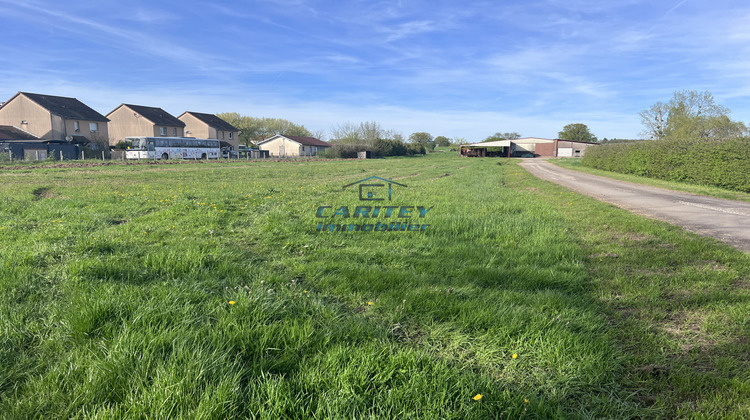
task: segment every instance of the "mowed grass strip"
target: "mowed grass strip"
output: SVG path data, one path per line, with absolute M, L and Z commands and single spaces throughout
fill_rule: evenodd
M 358 161 L 127 166 L 3 172 L 0 207 L 0 407 L 4 417 L 407 418 L 596 418 L 742 416 L 748 408 L 748 312 L 750 268 L 748 255 L 658 222 L 646 220 L 531 177 L 510 160 L 469 159 L 438 153 L 422 158 Z M 408 186 L 394 189 L 392 206 L 433 206 L 422 222 L 431 224 L 426 232 L 317 232 L 317 206 L 360 206 L 356 187 L 340 187 L 370 176 L 389 178 Z

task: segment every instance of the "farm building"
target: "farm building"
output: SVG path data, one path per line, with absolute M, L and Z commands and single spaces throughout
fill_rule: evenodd
M 460 146 L 459 151 L 459 156 L 470 157 L 579 157 L 583 156 L 587 147 L 599 145 L 595 143 L 572 141 L 560 139 L 546 139 L 529 137 L 509 140 L 502 140 L 464 145 Z
M 292 136 L 276 135 L 258 143 L 259 150 L 267 150 L 272 157 L 314 156 L 332 145 L 328 143 L 312 137 Z

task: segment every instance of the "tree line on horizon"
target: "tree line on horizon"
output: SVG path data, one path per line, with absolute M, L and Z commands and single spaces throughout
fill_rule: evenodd
M 359 151 L 369 151 L 379 156 L 395 156 L 421 154 L 431 151 L 438 146 L 445 147 L 464 142 L 466 139 L 458 138 L 450 139 L 444 136 L 433 137 L 429 132 L 417 132 L 410 134 L 408 138 L 404 138 L 402 134 L 390 129 L 383 128 L 380 123 L 373 121 L 356 123 L 347 122 L 338 124 L 330 129 L 330 137 L 327 141 L 334 145 L 324 153 L 332 157 L 356 157 Z M 278 134 L 290 136 L 303 136 L 324 139 L 326 133 L 322 131 L 312 132 L 304 126 L 279 118 L 255 117 L 242 115 L 236 112 L 223 112 L 216 115 L 240 130 L 238 137 L 240 143 L 246 145 L 254 144 Z
M 667 102 L 658 102 L 639 114 L 644 128 L 641 136 L 650 140 L 681 139 L 693 138 L 708 141 L 718 141 L 750 135 L 747 125 L 729 118 L 730 109 L 715 103 L 712 93 L 683 90 L 675 92 L 671 100 Z M 383 128 L 380 123 L 373 121 L 356 123 L 348 122 L 337 124 L 329 130 L 330 135 L 327 140 L 335 145 L 339 144 L 384 154 L 393 146 L 397 150 L 413 144 L 411 151 L 422 150 L 415 146 L 420 145 L 430 152 L 437 146 L 443 147 L 467 143 L 466 139 L 455 137 L 453 139 L 443 136 L 434 137 L 427 132 L 414 132 L 406 138 L 395 130 Z M 246 145 L 254 144 L 277 134 L 293 136 L 304 136 L 325 139 L 325 131 L 312 131 L 302 125 L 280 118 L 255 117 L 242 115 L 236 112 L 224 112 L 216 115 L 240 129 L 239 142 Z M 558 139 L 605 144 L 629 142 L 634 141 L 630 139 L 598 139 L 584 123 L 572 123 L 566 125 L 558 133 Z M 517 131 L 497 132 L 485 138 L 482 142 L 517 139 L 523 137 Z M 387 140 L 389 147 L 383 146 Z

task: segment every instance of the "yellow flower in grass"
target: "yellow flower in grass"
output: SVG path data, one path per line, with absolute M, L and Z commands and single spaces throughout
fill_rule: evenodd
M 375 304 L 371 301 L 369 301 L 367 302 L 368 306 L 371 306 Z
M 228 303 L 231 305 L 233 305 L 237 302 L 234 301 L 230 301 Z
M 517 359 L 518 358 L 518 354 L 516 353 L 515 352 L 512 356 L 513 359 Z
M 483 397 L 483 395 L 481 394 L 477 394 L 471 398 L 475 401 L 480 401 Z
M 524 399 L 524 403 L 527 404 L 529 404 L 530 400 L 529 402 L 529 399 Z

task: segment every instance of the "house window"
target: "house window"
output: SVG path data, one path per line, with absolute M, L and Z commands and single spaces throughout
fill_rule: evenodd
M 224 139 L 225 134 L 222 130 L 221 134 L 221 138 Z
M 176 137 L 177 135 L 177 128 L 173 128 L 173 136 Z
M 167 135 L 167 131 L 166 127 L 160 127 L 160 135 L 165 136 Z
M 74 121 L 74 130 L 75 132 L 79 132 L 80 128 L 79 123 L 79 121 Z
M 229 132 L 229 139 L 233 139 L 233 132 Z
M 95 123 L 89 123 L 89 131 L 93 133 L 98 131 L 98 123 L 94 122 Z

